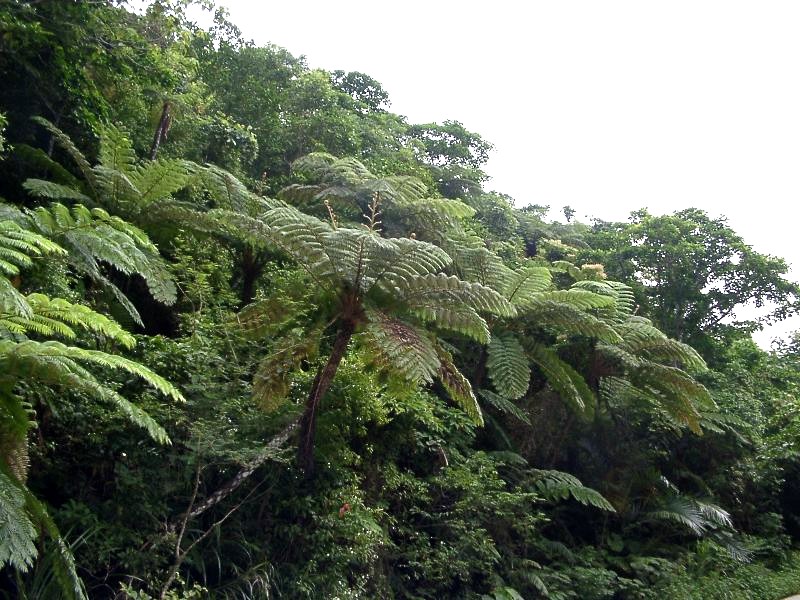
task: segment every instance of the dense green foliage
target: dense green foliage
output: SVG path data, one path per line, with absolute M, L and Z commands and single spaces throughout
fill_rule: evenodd
M 211 3 L 195 2 L 215 15 L 208 31 L 189 21 L 186 2 L 156 1 L 139 14 L 112 0 L 85 2 L 0 0 L 0 358 L 0 598 L 431 598 L 520 599 L 776 598 L 800 590 L 797 542 L 800 537 L 800 340 L 764 352 L 749 337 L 761 324 L 796 312 L 800 289 L 786 278 L 787 264 L 750 248 L 726 223 L 694 208 L 659 217 L 640 210 L 627 223 L 579 223 L 565 206 L 566 224 L 547 220 L 547 208 L 483 190 L 490 143 L 457 122 L 413 124 L 390 110 L 390 99 L 380 83 L 365 73 L 313 70 L 281 48 L 249 44 Z M 735 320 L 746 304 L 766 309 L 762 320 Z

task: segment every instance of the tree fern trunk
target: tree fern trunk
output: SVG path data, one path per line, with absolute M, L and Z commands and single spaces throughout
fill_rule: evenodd
M 171 118 L 170 111 L 171 107 L 168 101 L 163 104 L 161 117 L 160 118 L 159 123 L 155 132 L 150 154 L 150 160 L 156 160 L 157 155 L 161 142 L 166 136 L 167 131 L 168 131 Z
M 242 272 L 242 289 L 240 299 L 241 307 L 247 306 L 254 300 L 256 291 L 256 283 L 263 269 L 263 263 L 259 259 L 255 252 L 251 247 L 247 247 L 243 253 L 241 266 Z
M 303 415 L 300 422 L 300 438 L 298 448 L 298 464 L 308 475 L 312 475 L 315 467 L 314 458 L 314 442 L 316 426 L 316 417 L 319 404 L 327 392 L 337 371 L 355 329 L 355 323 L 351 320 L 343 320 L 340 324 L 335 341 L 328 360 L 324 367 L 319 371 L 310 390 Z

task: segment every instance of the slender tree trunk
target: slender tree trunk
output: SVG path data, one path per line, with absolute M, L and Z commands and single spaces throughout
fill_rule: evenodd
M 329 359 L 323 368 L 318 372 L 308 396 L 304 412 L 300 421 L 300 437 L 298 447 L 298 464 L 305 472 L 307 476 L 312 476 L 315 467 L 314 458 L 314 441 L 316 426 L 316 417 L 319 404 L 329 389 L 355 329 L 355 322 L 350 319 L 344 319 L 340 324 Z
M 162 112 L 154 137 L 150 154 L 150 160 L 156 160 L 157 155 L 161 142 L 165 137 L 168 130 L 171 119 L 170 111 L 171 107 L 169 102 L 165 101 L 163 105 Z

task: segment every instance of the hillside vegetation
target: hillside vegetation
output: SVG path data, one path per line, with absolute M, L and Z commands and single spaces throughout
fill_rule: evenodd
M 0 0 L 0 497 L 0 597 L 38 599 L 348 598 L 353 599 L 774 599 L 800 591 L 800 338 L 763 351 L 750 338 L 759 327 L 797 313 L 800 293 L 782 259 L 758 253 L 721 219 L 691 207 L 663 216 L 637 210 L 626 222 L 576 222 L 569 206 L 559 222 L 537 200 L 486 191 L 490 143 L 458 122 L 413 124 L 394 112 L 382 84 L 366 73 L 316 70 L 279 47 L 253 45 L 209 2 L 158 1 L 139 14 L 115 1 Z M 201 29 L 186 16 L 194 4 L 212 12 L 213 26 Z M 744 305 L 760 307 L 761 320 L 740 320 Z

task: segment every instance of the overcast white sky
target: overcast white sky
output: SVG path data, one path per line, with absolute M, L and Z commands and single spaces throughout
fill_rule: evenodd
M 232 21 L 258 43 L 274 43 L 306 58 L 311 67 L 364 71 L 382 83 L 391 96 L 393 111 L 407 116 L 412 123 L 457 119 L 496 145 L 487 169 L 492 178 L 487 187 L 513 195 L 519 205 L 533 203 L 575 207 L 580 218 L 625 219 L 632 210 L 647 207 L 656 214 L 693 206 L 728 217 L 733 227 L 759 251 L 782 256 L 800 268 L 798 204 L 800 189 L 800 1 L 622 0 L 505 1 L 407 0 L 401 3 L 355 0 L 287 2 L 220 0 L 230 11 Z M 759 336 L 760 342 L 800 324 L 799 320 Z

